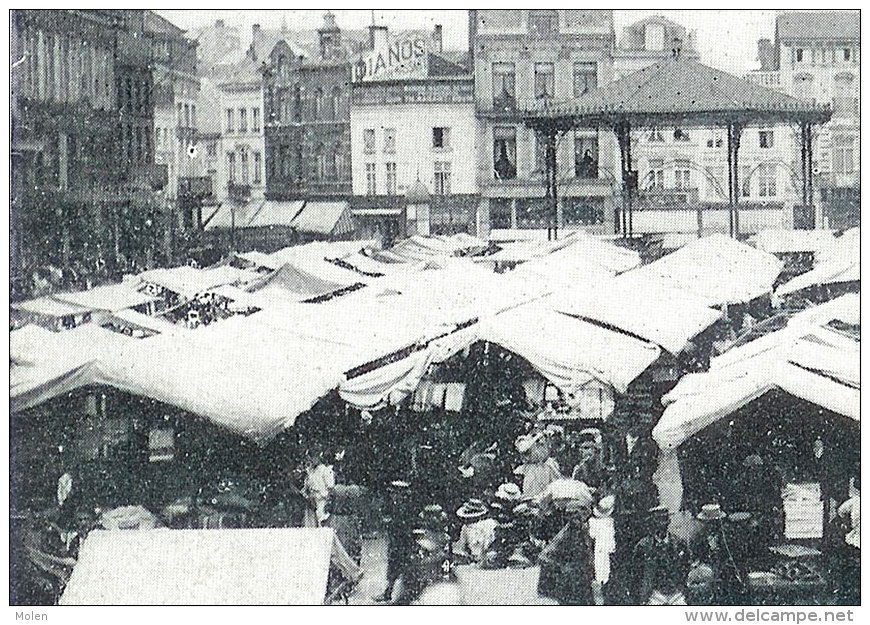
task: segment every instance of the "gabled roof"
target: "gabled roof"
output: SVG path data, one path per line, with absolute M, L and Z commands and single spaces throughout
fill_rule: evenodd
M 778 39 L 834 39 L 838 40 L 847 39 L 860 40 L 860 13 L 856 11 L 808 11 L 804 12 L 789 12 L 778 15 L 776 21 L 776 34 Z
M 613 82 L 604 84 L 584 95 L 566 102 L 543 105 L 526 113 L 527 123 L 564 117 L 573 117 L 578 124 L 624 119 L 635 125 L 653 124 L 660 121 L 677 119 L 690 124 L 708 125 L 729 117 L 749 121 L 775 120 L 779 121 L 800 120 L 822 122 L 831 118 L 830 107 L 821 107 L 752 83 L 733 75 L 682 57 L 672 57 L 649 66 Z

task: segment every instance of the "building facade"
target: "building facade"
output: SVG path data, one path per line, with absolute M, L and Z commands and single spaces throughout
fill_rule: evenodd
M 544 146 L 532 131 L 524 126 L 516 111 L 538 105 L 545 100 L 562 101 L 577 97 L 603 83 L 612 80 L 614 37 L 612 10 L 469 10 L 469 41 L 475 84 L 475 98 L 479 127 L 477 179 L 481 195 L 481 218 L 492 230 L 547 229 L 554 220 L 545 202 Z M 619 177 L 616 141 L 612 133 L 583 130 L 564 134 L 557 143 L 557 190 L 559 197 L 556 221 L 560 228 L 582 228 L 612 233 L 614 217 L 614 198 L 619 196 Z
M 51 265 L 72 270 L 72 275 L 127 269 L 124 260 L 143 260 L 152 250 L 139 237 L 149 238 L 152 231 L 145 217 L 151 201 L 153 149 L 150 130 L 153 112 L 147 50 L 129 43 L 137 40 L 124 11 L 15 10 L 12 15 L 12 94 L 11 267 L 14 280 L 36 267 Z
M 858 225 L 860 218 L 860 20 L 858 12 L 785 12 L 778 15 L 773 41 L 763 39 L 759 41 L 759 70 L 749 73 L 748 79 L 798 98 L 832 106 L 834 113 L 832 120 L 816 130 L 814 138 L 813 163 L 815 182 L 811 203 L 815 208 L 812 221 L 816 227 L 844 228 Z M 782 128 L 773 130 L 774 153 L 770 158 L 746 164 L 751 170 L 763 173 L 776 168 L 781 189 L 798 203 L 803 202 L 803 191 L 799 177 L 800 165 L 799 133 L 797 129 Z M 750 193 L 765 187 L 760 174 L 750 181 Z
M 350 110 L 352 179 L 354 214 L 366 237 L 392 233 L 427 234 L 478 233 L 477 221 L 479 197 L 476 168 L 469 166 L 477 156 L 477 119 L 475 113 L 473 76 L 464 65 L 443 57 L 430 33 L 402 33 L 391 39 L 386 29 L 378 29 L 371 59 L 362 59 L 364 70 L 356 72 Z M 407 193 L 416 183 L 427 190 L 429 201 L 425 215 L 407 214 Z M 390 68 L 391 50 L 393 62 L 403 64 L 398 71 Z M 386 223 L 392 219 L 396 226 Z

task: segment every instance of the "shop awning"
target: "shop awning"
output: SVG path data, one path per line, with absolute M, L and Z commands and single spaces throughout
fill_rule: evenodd
M 240 203 L 229 200 L 221 204 L 218 208 L 205 222 L 203 226 L 205 230 L 241 228 L 249 227 L 251 221 L 265 204 L 265 200 L 261 199 L 255 199 L 244 203 Z
M 628 287 L 642 289 L 651 285 L 665 287 L 685 292 L 708 306 L 715 307 L 722 305 L 744 303 L 771 292 L 775 281 L 782 269 L 782 262 L 773 255 L 751 247 L 721 234 L 716 234 L 692 242 L 677 250 L 649 264 L 627 272 L 615 279 Z
M 96 530 L 91 532 L 81 546 L 79 558 L 59 603 L 63 605 L 320 605 L 325 599 L 333 532 L 330 528 L 263 528 L 224 530 Z
M 653 437 L 663 450 L 675 449 L 690 437 L 775 388 L 836 413 L 855 420 L 860 418 L 860 344 L 826 328 L 804 328 L 789 328 L 773 333 L 730 351 L 712 361 L 710 371 L 685 376 L 663 400 L 666 406 L 663 416 L 653 430 Z
M 341 236 L 352 233 L 354 229 L 349 203 L 345 201 L 324 202 L 308 201 L 299 213 L 295 216 L 290 225 L 298 231 L 304 233 L 324 235 Z
M 293 221 L 303 209 L 305 201 L 277 201 L 267 200 L 253 216 L 246 226 L 251 228 L 273 226 L 292 226 Z
M 52 296 L 44 296 L 37 298 L 11 304 L 9 308 L 20 312 L 59 318 L 71 315 L 78 315 L 90 312 L 92 308 L 69 302 L 56 299 Z

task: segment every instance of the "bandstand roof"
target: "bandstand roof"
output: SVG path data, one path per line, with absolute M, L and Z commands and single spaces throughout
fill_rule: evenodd
M 580 97 L 560 103 L 549 102 L 523 112 L 526 124 L 533 127 L 561 122 L 569 127 L 607 125 L 626 121 L 633 126 L 652 126 L 677 121 L 684 125 L 713 125 L 736 121 L 744 123 L 801 122 L 823 123 L 831 118 L 831 108 L 810 103 L 755 84 L 687 58 L 671 57 L 610 83 L 604 84 Z

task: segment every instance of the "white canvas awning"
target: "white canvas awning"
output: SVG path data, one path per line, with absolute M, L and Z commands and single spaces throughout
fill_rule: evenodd
M 63 605 L 320 605 L 325 599 L 333 532 L 330 528 L 266 528 L 260 529 L 206 530 L 142 530 L 92 531 L 81 546 L 79 558 L 59 603 Z

